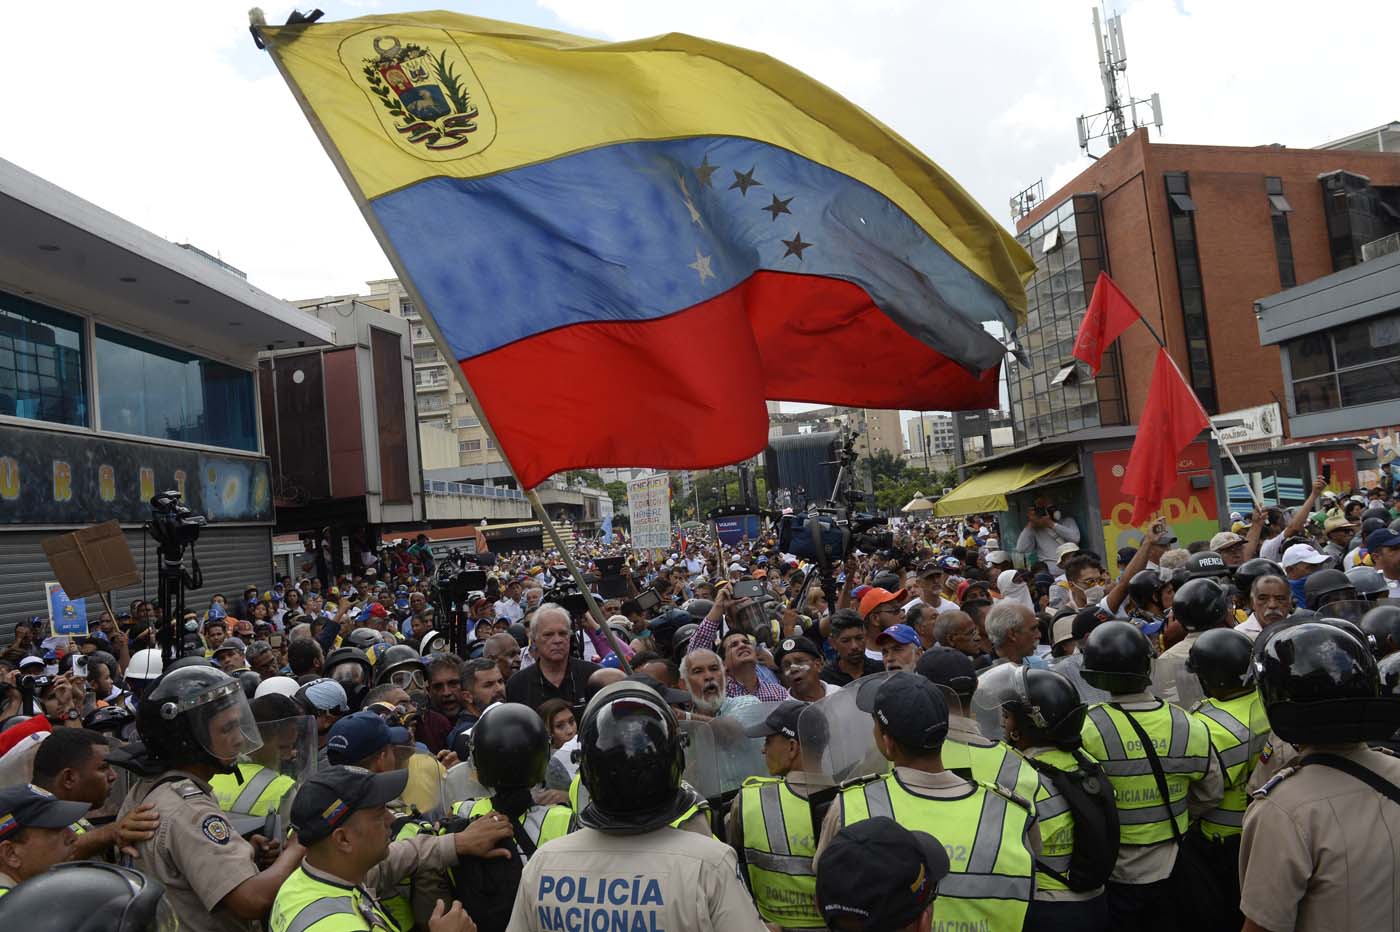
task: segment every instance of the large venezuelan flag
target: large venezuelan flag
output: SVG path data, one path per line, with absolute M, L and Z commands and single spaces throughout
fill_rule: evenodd
M 1023 319 L 1030 258 L 959 186 L 902 138 L 824 86 L 765 55 L 679 34 L 613 44 L 456 14 L 427 12 L 259 30 L 399 272 L 464 373 L 508 460 L 526 488 L 566 468 L 617 466 L 700 468 L 733 462 L 761 450 L 767 436 L 766 398 L 879 408 L 952 409 L 995 407 L 1002 346 L 980 326 L 992 320 L 1013 328 Z

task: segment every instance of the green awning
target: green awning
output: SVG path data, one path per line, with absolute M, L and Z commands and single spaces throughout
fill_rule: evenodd
M 964 482 L 936 502 L 935 514 L 940 517 L 950 517 L 963 515 L 1007 511 L 1006 494 L 1021 489 L 1063 468 L 1073 461 L 1067 458 L 1049 463 L 1028 463 L 989 470 Z

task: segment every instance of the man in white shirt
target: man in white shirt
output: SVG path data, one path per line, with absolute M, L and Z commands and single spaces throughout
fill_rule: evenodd
M 1046 563 L 1048 572 L 1059 576 L 1060 568 L 1055 554 L 1064 543 L 1080 543 L 1081 534 L 1075 519 L 1064 515 L 1051 499 L 1041 495 L 1035 501 L 1025 526 L 1018 537 L 1015 550 L 1027 556 L 1027 566 L 1039 559 Z
M 507 619 L 512 623 L 523 621 L 524 611 L 519 602 L 522 588 L 519 580 L 512 580 L 507 585 L 503 597 L 494 604 L 496 618 Z

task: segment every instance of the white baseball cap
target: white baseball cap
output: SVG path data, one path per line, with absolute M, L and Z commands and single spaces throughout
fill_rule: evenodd
M 1007 563 L 1012 563 L 1012 557 L 1008 552 L 1001 550 L 995 550 L 990 552 L 986 556 L 986 561 L 988 565 Z
M 1064 542 L 1056 549 L 1056 562 L 1059 562 L 1069 555 L 1080 550 L 1078 544 L 1071 542 Z
M 1296 544 L 1289 547 L 1284 553 L 1281 563 L 1284 570 L 1303 563 L 1314 565 L 1327 562 L 1328 558 L 1321 554 L 1308 544 Z

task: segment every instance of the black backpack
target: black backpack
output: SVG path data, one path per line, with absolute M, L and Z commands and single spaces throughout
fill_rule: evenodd
M 503 932 L 509 923 L 524 865 L 523 853 L 527 857 L 535 853 L 536 847 L 521 826 L 513 821 L 515 845 L 508 845 L 511 857 L 484 859 L 463 856 L 448 872 L 454 897 L 467 908 L 479 932 Z M 457 818 L 444 820 L 444 834 L 459 831 L 473 820 Z
M 1037 861 L 1035 868 L 1063 883 L 1073 892 L 1088 892 L 1103 886 L 1108 879 L 1116 863 L 1120 839 L 1118 813 L 1112 785 L 1098 764 L 1080 750 L 1071 752 L 1079 766 L 1073 771 L 1065 771 L 1033 758 L 1026 758 L 1035 771 L 1045 776 L 1066 801 L 1074 819 L 1072 856 L 1067 874 L 1062 874 Z

